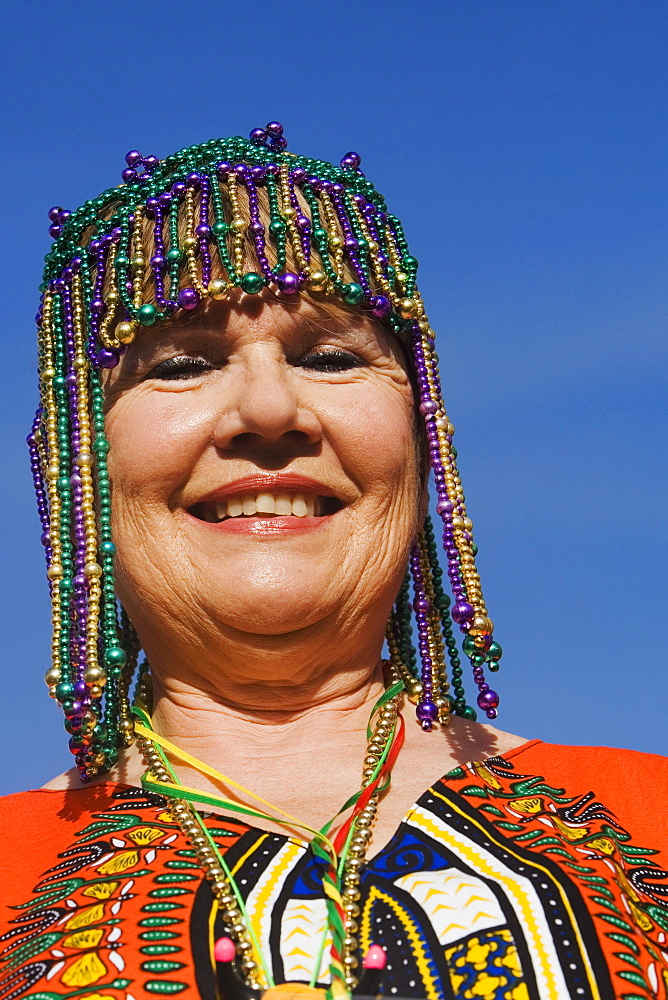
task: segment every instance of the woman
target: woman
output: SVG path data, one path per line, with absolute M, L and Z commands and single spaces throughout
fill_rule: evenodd
M 208 143 L 161 161 L 130 152 L 122 185 L 71 214 L 54 208 L 40 318 L 41 406 L 29 438 L 53 600 L 54 662 L 46 681 L 63 710 L 77 768 L 41 789 L 5 799 L 0 999 L 68 997 L 96 1000 L 164 994 L 238 998 L 262 991 L 428 997 L 665 997 L 668 981 L 666 837 L 667 761 L 650 755 L 543 745 L 477 723 L 465 696 L 453 623 L 462 630 L 481 712 L 495 719 L 498 698 L 486 679 L 501 657 L 482 596 L 429 325 L 415 284 L 416 267 L 399 226 L 349 153 L 339 167 L 289 154 L 278 122 L 250 136 Z M 445 596 L 426 496 L 431 467 L 454 604 Z M 144 655 L 132 701 L 128 691 L 141 649 Z M 415 612 L 418 652 L 412 642 L 411 611 Z

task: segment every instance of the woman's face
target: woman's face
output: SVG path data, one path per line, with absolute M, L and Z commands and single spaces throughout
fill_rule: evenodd
M 387 615 L 404 571 L 408 546 L 416 529 L 419 491 L 411 387 L 398 350 L 380 325 L 355 312 L 329 312 L 304 296 L 287 304 L 261 297 L 211 304 L 189 319 L 149 333 L 131 346 L 107 383 L 107 415 L 119 594 L 140 632 L 156 626 L 211 637 L 228 629 L 270 636 L 288 633 L 327 619 L 342 624 Z

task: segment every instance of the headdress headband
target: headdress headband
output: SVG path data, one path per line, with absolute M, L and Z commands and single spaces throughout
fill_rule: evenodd
M 412 348 L 437 502 L 454 604 L 444 593 L 430 518 L 412 548 L 409 570 L 387 627 L 391 660 L 417 702 L 417 716 L 426 731 L 455 713 L 475 718 L 464 697 L 461 668 L 450 618 L 460 627 L 478 691 L 477 703 L 489 718 L 495 718 L 498 698 L 485 681 L 483 663 L 496 670 L 502 651 L 493 638 L 474 562 L 475 548 L 452 447 L 453 428 L 443 406 L 433 337 L 415 282 L 417 261 L 409 252 L 401 225 L 360 169 L 360 157 L 351 151 L 336 165 L 288 153 L 281 124 L 274 122 L 244 138 L 221 139 L 185 149 L 162 161 L 130 151 L 120 187 L 109 190 L 72 213 L 59 208 L 50 209 L 52 248 L 46 259 L 38 324 L 41 403 L 28 439 L 47 560 L 53 611 L 53 664 L 45 676 L 51 694 L 63 707 L 72 751 L 83 780 L 115 763 L 119 746 L 133 739 L 127 697 L 139 650 L 134 630 L 116 603 L 113 572 L 114 562 L 101 369 L 114 367 L 140 328 L 149 328 L 173 315 L 195 309 L 205 298 L 224 299 L 234 287 L 251 296 L 268 286 L 285 295 L 333 296 L 384 321 Z M 420 669 L 412 642 L 411 605 L 416 614 Z M 445 669 L 446 649 L 451 667 L 452 693 Z

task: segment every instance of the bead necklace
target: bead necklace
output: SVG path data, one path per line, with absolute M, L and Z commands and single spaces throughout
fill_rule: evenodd
M 357 985 L 357 922 L 360 879 L 380 795 L 389 788 L 392 767 L 403 741 L 403 721 L 397 710 L 404 683 L 400 681 L 391 686 L 373 707 L 367 732 L 368 743 L 362 771 L 362 787 L 343 806 L 337 815 L 319 831 L 297 821 L 289 814 L 265 801 L 225 776 L 219 774 L 153 732 L 145 706 L 138 700 L 133 707 L 137 743 L 147 768 L 141 784 L 145 789 L 167 796 L 170 814 L 194 849 L 198 861 L 218 901 L 223 921 L 236 946 L 237 968 L 249 990 L 259 991 L 275 985 L 237 886 L 227 865 L 194 802 L 203 803 L 310 831 L 313 838 L 309 846 L 315 855 L 329 863 L 322 882 L 328 910 L 328 921 L 316 959 L 310 987 L 315 988 L 328 933 L 332 938 L 330 966 L 332 981 L 326 995 L 333 1000 L 344 1000 Z M 255 809 L 185 787 L 179 782 L 164 750 L 205 774 L 241 791 L 286 817 L 289 823 Z M 331 841 L 327 835 L 337 816 L 351 808 L 352 814 Z

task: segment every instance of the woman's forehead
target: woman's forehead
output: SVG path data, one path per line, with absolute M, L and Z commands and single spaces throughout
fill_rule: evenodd
M 309 341 L 327 335 L 340 339 L 369 341 L 373 339 L 389 348 L 395 339 L 382 323 L 358 310 L 347 308 L 333 301 L 317 301 L 305 294 L 290 300 L 282 300 L 267 292 L 253 297 L 244 295 L 232 296 L 224 301 L 209 300 L 191 314 L 149 329 L 135 341 L 133 347 L 142 351 L 166 344 L 211 337 L 232 341 L 241 336 L 253 335 L 253 331 L 294 342 Z

